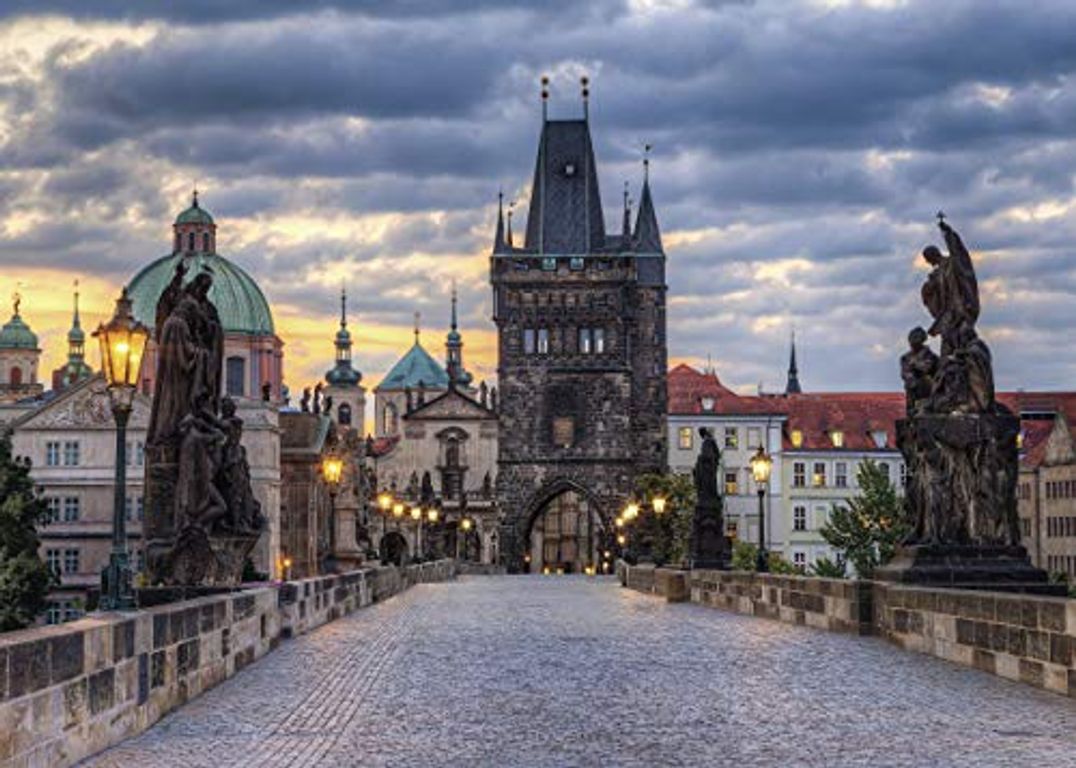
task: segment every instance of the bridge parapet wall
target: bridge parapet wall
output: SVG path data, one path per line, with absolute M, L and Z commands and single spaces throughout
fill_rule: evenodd
M 1035 595 L 923 588 L 867 581 L 706 570 L 682 571 L 618 563 L 617 570 L 621 583 L 628 588 L 677 600 L 684 581 L 690 584 L 690 600 L 698 604 L 830 631 L 883 637 L 902 648 L 976 668 L 1015 681 L 1076 698 L 1076 600 Z
M 416 583 L 453 579 L 455 562 L 445 560 L 398 568 L 367 568 L 343 574 L 261 586 L 164 605 L 131 613 L 101 614 L 63 625 L 34 628 L 0 635 L 0 766 L 68 766 L 147 729 L 168 712 L 228 678 L 275 648 L 281 642 L 404 590 Z

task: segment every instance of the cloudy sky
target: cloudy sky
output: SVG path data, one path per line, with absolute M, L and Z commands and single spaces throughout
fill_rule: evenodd
M 591 116 L 609 227 L 618 227 L 623 181 L 639 189 L 641 145 L 653 143 L 652 183 L 669 259 L 671 360 L 704 363 L 710 355 L 722 379 L 744 391 L 782 386 L 790 329 L 800 340 L 801 379 L 807 389 L 896 389 L 896 363 L 907 329 L 926 320 L 918 302 L 919 248 L 936 239 L 932 215 L 942 208 L 975 252 L 984 300 L 981 330 L 993 348 L 1001 387 L 1076 388 L 1072 327 L 1076 318 L 1076 36 L 1076 4 L 1067 0 L 1013 1 L 694 0 L 374 1 L 187 0 L 171 3 L 106 0 L 4 0 L 0 16 L 0 297 L 22 290 L 24 315 L 47 345 L 46 371 L 62 359 L 72 280 L 81 278 L 87 326 L 107 315 L 119 286 L 141 266 L 169 250 L 171 222 L 196 183 L 219 225 L 219 250 L 255 276 L 272 303 L 293 391 L 331 367 L 336 293 L 344 280 L 353 299 L 358 365 L 373 384 L 408 344 L 413 311 L 422 311 L 427 346 L 442 349 L 451 280 L 459 281 L 469 368 L 490 377 L 495 366 L 487 272 L 498 188 L 525 202 L 539 127 L 538 77 L 552 77 L 551 116 L 579 115 L 578 77 L 585 72 L 592 80 Z

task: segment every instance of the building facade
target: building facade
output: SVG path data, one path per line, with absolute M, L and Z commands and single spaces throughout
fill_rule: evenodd
M 607 235 L 588 120 L 551 120 L 543 117 L 523 245 L 516 247 L 505 229 L 503 215 L 499 211 L 490 269 L 498 347 L 499 416 L 497 500 L 504 517 L 501 536 L 502 556 L 510 571 L 553 569 L 576 573 L 597 565 L 600 553 L 609 544 L 612 519 L 632 493 L 635 476 L 664 469 L 666 458 L 666 377 L 665 258 L 648 179 L 644 180 L 634 229 L 625 204 L 622 232 Z
M 326 387 L 323 391 L 324 396 L 331 399 L 332 406 L 328 415 L 344 428 L 353 429 L 360 435 L 365 435 L 365 388 L 361 386 L 362 374 L 353 364 L 352 355 L 352 340 L 347 321 L 346 291 L 341 291 L 341 313 L 340 326 L 334 338 L 335 356 L 334 367 L 325 374 Z

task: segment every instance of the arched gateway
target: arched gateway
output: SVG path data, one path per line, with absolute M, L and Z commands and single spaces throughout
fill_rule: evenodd
M 626 205 L 618 232 L 607 234 L 588 119 L 543 121 L 523 244 L 517 246 L 499 214 L 490 262 L 494 320 L 498 331 L 498 449 L 497 504 L 502 515 L 501 556 L 510 571 L 556 569 L 580 571 L 594 560 L 597 537 L 631 494 L 637 475 L 665 468 L 666 366 L 665 256 L 648 180 L 644 175 L 634 227 Z

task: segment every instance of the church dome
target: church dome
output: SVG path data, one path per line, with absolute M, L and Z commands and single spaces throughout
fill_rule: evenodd
M 36 350 L 38 346 L 38 338 L 17 312 L 12 317 L 0 330 L 0 349 L 23 349 Z
M 213 280 L 209 295 L 219 314 L 225 332 L 258 335 L 273 335 L 275 331 L 271 311 L 263 293 L 254 281 L 243 269 L 216 253 L 194 252 L 182 252 L 162 257 L 141 270 L 131 281 L 128 287 L 135 317 L 149 328 L 155 325 L 156 305 L 162 293 L 174 275 L 177 264 L 183 261 L 188 269 L 184 282 L 189 282 L 207 266 L 212 272 Z M 181 218 L 192 210 L 194 206 L 181 214 Z
M 195 224 L 210 225 L 214 223 L 212 216 L 204 209 L 200 207 L 196 195 L 190 207 L 181 212 L 177 217 L 175 221 L 175 225 L 190 224 Z

